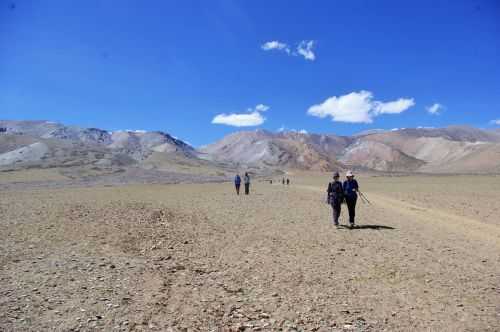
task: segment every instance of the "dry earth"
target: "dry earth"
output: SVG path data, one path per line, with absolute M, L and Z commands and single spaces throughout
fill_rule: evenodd
M 251 196 L 236 196 L 229 184 L 131 185 L 114 187 L 48 188 L 4 187 L 0 194 L 0 331 L 170 330 L 175 331 L 245 330 L 370 331 L 500 331 L 500 177 L 475 176 L 391 177 L 360 176 L 359 181 L 372 205 L 359 203 L 358 229 L 335 229 L 330 222 L 331 209 L 324 203 L 327 174 L 292 174 L 292 186 L 254 182 Z M 57 179 L 44 173 L 37 175 L 48 181 Z

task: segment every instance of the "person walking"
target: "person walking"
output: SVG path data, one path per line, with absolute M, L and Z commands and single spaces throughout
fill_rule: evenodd
M 249 195 L 250 181 L 250 177 L 246 171 L 244 178 L 245 191 L 245 195 Z
M 237 195 L 239 195 L 240 190 L 241 178 L 239 174 L 237 174 L 234 179 L 234 182 Z
M 285 185 L 285 178 L 282 178 L 282 184 Z
M 327 190 L 327 202 L 332 206 L 333 214 L 333 222 L 335 226 L 339 226 L 339 219 L 341 212 L 341 205 L 344 199 L 344 195 L 343 184 L 339 180 L 340 176 L 338 172 L 335 172 L 333 176 L 333 182 L 329 182 Z
M 286 180 L 286 184 L 289 185 L 290 183 L 290 181 L 288 177 Z
M 347 171 L 346 176 L 347 180 L 343 184 L 343 189 L 348 210 L 349 214 L 349 226 L 353 229 L 355 226 L 355 210 L 357 199 L 357 193 L 359 189 L 359 186 L 357 182 L 354 178 L 354 175 L 352 171 Z

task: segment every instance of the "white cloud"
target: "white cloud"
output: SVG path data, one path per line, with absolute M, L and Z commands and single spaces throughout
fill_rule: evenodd
M 288 45 L 285 43 L 280 42 L 275 40 L 276 41 L 270 41 L 265 43 L 261 45 L 261 49 L 265 51 L 277 50 L 280 51 L 285 51 L 286 53 L 290 53 L 290 49 Z
M 299 131 L 299 133 L 304 134 L 308 134 L 308 132 L 304 129 L 303 129 Z
M 264 112 L 268 110 L 269 110 L 270 107 L 266 105 L 263 104 L 259 104 L 255 107 L 255 111 Z
M 376 101 L 374 102 L 375 108 L 374 107 L 375 113 L 376 115 L 383 114 L 398 114 L 402 112 L 415 105 L 415 103 L 413 99 L 400 98 L 401 99 L 395 100 L 397 101 L 387 102 L 385 103 Z
M 316 57 L 313 51 L 314 43 L 313 39 L 308 41 L 304 40 L 302 41 L 301 41 L 297 47 L 297 53 L 301 55 L 307 60 L 314 61 Z
M 265 122 L 266 118 L 261 115 L 261 112 L 264 112 L 270 109 L 270 107 L 266 105 L 262 104 L 258 104 L 253 108 L 249 108 L 247 113 L 235 114 L 237 113 L 225 114 L 225 113 L 217 115 L 212 119 L 212 124 L 221 124 L 238 127 L 255 126 L 261 125 Z
M 372 123 L 375 117 L 382 114 L 397 114 L 402 112 L 415 105 L 414 98 L 401 98 L 397 100 L 388 102 L 384 102 L 373 100 L 373 96 L 372 92 L 362 90 L 359 92 L 353 92 L 338 97 L 334 96 L 326 99 L 323 103 L 311 106 L 307 112 L 310 115 L 322 118 L 330 116 L 332 121 L 352 123 Z
M 291 56 L 299 56 L 299 55 L 303 56 L 305 60 L 313 61 L 317 58 L 313 50 L 316 41 L 310 40 L 303 40 L 299 42 L 295 49 L 292 51 L 291 47 L 286 43 L 281 42 L 276 40 L 273 41 L 268 41 L 261 45 L 261 49 L 265 51 L 269 51 L 274 50 L 284 52 Z
M 437 115 L 441 114 L 442 110 L 444 110 L 444 106 L 438 103 L 434 103 L 433 105 L 426 107 L 426 109 L 428 113 L 433 115 Z
M 258 112 L 253 112 L 246 114 L 220 114 L 214 117 L 212 121 L 213 124 L 221 124 L 238 127 L 252 126 L 256 126 L 260 125 L 265 122 L 265 118 Z
M 499 125 L 500 125 L 500 119 L 495 119 L 497 120 L 492 120 L 491 119 L 490 124 Z

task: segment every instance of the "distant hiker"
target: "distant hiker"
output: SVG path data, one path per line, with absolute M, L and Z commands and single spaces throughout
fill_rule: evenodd
M 241 181 L 241 177 L 237 174 L 234 179 L 234 182 L 237 195 L 239 195 Z
M 271 185 L 273 182 L 271 178 L 270 183 Z
M 344 199 L 344 191 L 343 187 L 342 182 L 338 181 L 340 176 L 338 172 L 335 172 L 333 176 L 333 182 L 329 182 L 327 190 L 327 202 L 332 206 L 333 212 L 333 221 L 335 226 L 339 226 L 339 219 L 341 211 L 341 205 Z
M 282 184 L 285 185 L 285 178 L 282 179 Z
M 358 183 L 354 178 L 352 171 L 347 171 L 346 176 L 347 180 L 343 182 L 343 187 L 345 198 L 347 205 L 349 213 L 349 223 L 351 228 L 355 226 L 355 210 L 357 198 L 357 193 L 359 189 Z
M 286 184 L 289 185 L 290 183 L 290 181 L 287 177 Z
M 247 172 L 246 171 L 244 178 L 245 191 L 245 195 L 249 195 L 250 182 L 250 178 Z

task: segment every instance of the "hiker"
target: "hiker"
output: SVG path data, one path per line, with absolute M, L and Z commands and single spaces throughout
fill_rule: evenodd
M 241 178 L 239 174 L 238 173 L 235 177 L 234 182 L 237 195 L 239 195 L 241 180 Z
M 270 183 L 272 186 L 273 181 L 271 178 Z
M 282 179 L 282 184 L 285 185 L 285 178 Z
M 347 171 L 346 176 L 347 180 L 343 182 L 343 187 L 345 199 L 348 208 L 349 216 L 349 224 L 351 228 L 355 227 L 355 210 L 357 198 L 357 193 L 359 189 L 358 183 L 354 178 L 352 171 Z
M 247 172 L 246 171 L 244 178 L 245 191 L 245 195 L 249 195 L 250 182 L 250 178 Z
M 287 177 L 286 184 L 289 185 L 290 183 L 290 181 Z
M 344 191 L 343 187 L 342 182 L 339 181 L 340 176 L 338 172 L 335 172 L 333 176 L 333 182 L 329 182 L 327 190 L 327 202 L 332 206 L 333 212 L 333 222 L 335 226 L 339 226 L 339 219 L 341 211 L 341 205 L 344 199 Z

